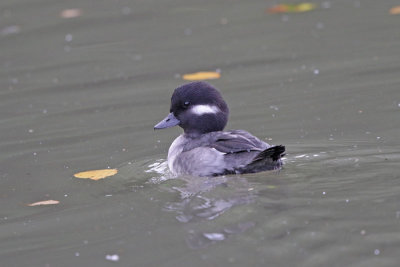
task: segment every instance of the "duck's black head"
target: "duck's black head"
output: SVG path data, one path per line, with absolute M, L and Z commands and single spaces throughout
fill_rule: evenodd
M 228 106 L 217 89 L 211 85 L 205 82 L 192 82 L 176 88 L 171 98 L 170 114 L 153 128 L 158 129 L 166 128 L 178 125 L 183 128 L 185 133 L 192 135 L 202 134 L 215 131 L 222 131 L 227 124 L 229 112 Z

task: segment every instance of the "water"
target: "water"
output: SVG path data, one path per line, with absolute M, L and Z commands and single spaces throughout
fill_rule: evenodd
M 397 266 L 399 261 L 400 235 L 400 201 L 399 143 L 400 81 L 398 16 L 388 14 L 397 1 L 317 1 L 317 10 L 299 14 L 265 14 L 265 10 L 276 1 L 206 1 L 95 1 L 63 2 L 7 0 L 0 3 L 0 133 L 0 266 L 304 266 Z M 184 82 L 180 77 L 187 72 L 221 71 L 221 79 L 210 81 L 221 90 L 231 109 L 228 129 L 245 129 L 270 143 L 287 145 L 284 169 L 278 172 L 208 178 L 172 177 L 164 164 L 169 143 L 181 132 L 178 128 L 154 132 L 151 127 L 167 114 L 172 90 Z M 118 175 L 97 181 L 75 179 L 72 175 L 83 170 L 118 168 Z M 58 205 L 30 207 L 26 204 L 49 199 L 61 201 Z M 60 18 L 61 11 L 73 8 L 80 9 L 72 18 Z

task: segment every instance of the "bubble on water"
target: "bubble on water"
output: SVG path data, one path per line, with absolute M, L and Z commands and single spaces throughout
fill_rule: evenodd
M 29 129 L 28 131 L 29 133 L 33 133 L 35 131 L 33 129 Z
M 66 42 L 70 42 L 74 39 L 73 38 L 72 34 L 66 34 L 65 39 Z
M 379 255 L 380 254 L 380 250 L 379 249 L 375 249 L 374 251 L 374 255 Z
M 279 110 L 279 107 L 275 105 L 270 105 L 269 108 L 277 111 Z
M 81 253 L 77 252 L 75 254 L 76 257 L 80 256 L 80 254 Z
M 119 261 L 119 255 L 115 254 L 111 255 L 106 255 L 105 259 L 106 257 L 106 261 L 107 260 L 116 262 Z
M 313 73 L 316 75 L 317 75 L 321 72 L 317 69 L 314 69 Z

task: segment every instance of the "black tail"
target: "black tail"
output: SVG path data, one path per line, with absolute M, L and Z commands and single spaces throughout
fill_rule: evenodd
M 272 159 L 273 161 L 277 161 L 286 154 L 284 154 L 285 150 L 285 146 L 281 145 L 277 145 L 277 146 L 270 147 L 261 152 L 253 159 L 252 163 L 256 162 L 257 161 L 268 159 Z

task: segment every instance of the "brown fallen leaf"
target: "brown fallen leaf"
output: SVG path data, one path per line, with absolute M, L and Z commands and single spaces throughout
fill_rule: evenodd
M 82 10 L 80 9 L 66 9 L 60 12 L 60 17 L 65 18 L 73 18 L 78 17 L 82 15 Z
M 43 201 L 36 202 L 32 203 L 26 205 L 29 206 L 33 206 L 48 205 L 55 205 L 60 203 L 59 201 L 55 200 L 45 200 Z
M 395 6 L 391 8 L 389 12 L 390 14 L 395 15 L 400 14 L 400 6 Z
M 115 175 L 119 171 L 116 169 L 103 169 L 99 170 L 93 170 L 82 172 L 81 172 L 74 174 L 74 177 L 82 179 L 89 179 L 96 180 L 103 179 L 107 177 Z
M 221 76 L 219 72 L 195 72 L 197 73 L 192 73 L 183 75 L 182 78 L 185 80 L 192 80 L 190 81 L 197 80 L 202 80 L 213 79 L 217 79 Z
M 317 8 L 316 4 L 307 2 L 303 2 L 305 3 L 293 4 L 279 4 L 267 9 L 266 12 L 271 14 L 284 13 L 298 13 L 305 12 L 313 10 Z

